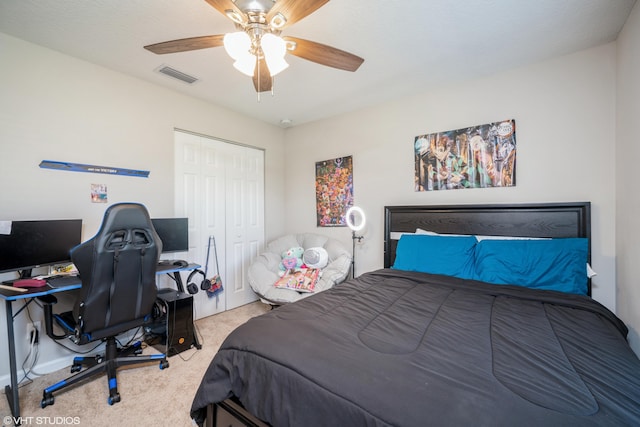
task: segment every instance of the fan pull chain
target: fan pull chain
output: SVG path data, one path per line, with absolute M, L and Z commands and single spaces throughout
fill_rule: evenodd
M 258 85 L 257 96 L 257 100 L 258 104 L 260 102 L 261 84 L 261 75 L 260 71 L 261 71 L 260 65 L 260 61 L 256 55 L 257 61 L 257 78 L 258 82 L 257 87 Z

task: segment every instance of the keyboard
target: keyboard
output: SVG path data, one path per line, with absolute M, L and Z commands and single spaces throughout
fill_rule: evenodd
M 172 259 L 170 260 L 161 260 L 158 262 L 158 266 L 161 267 L 165 266 L 164 267 L 168 266 L 172 267 L 181 268 L 187 267 L 189 263 L 184 260 Z
M 61 287 L 78 284 L 80 283 L 79 277 L 75 275 L 64 275 L 58 276 L 50 277 L 46 279 L 48 285 L 54 288 Z

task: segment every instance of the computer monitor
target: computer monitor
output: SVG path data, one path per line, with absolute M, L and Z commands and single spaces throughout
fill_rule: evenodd
M 71 262 L 70 249 L 81 243 L 82 219 L 67 219 L 63 220 L 4 221 L 0 221 L 0 273 L 16 271 L 20 273 L 21 278 L 31 277 L 31 269 L 38 267 Z
M 154 227 L 162 242 L 162 253 L 181 252 L 188 252 L 189 248 L 188 239 L 188 218 L 156 218 L 151 220 Z

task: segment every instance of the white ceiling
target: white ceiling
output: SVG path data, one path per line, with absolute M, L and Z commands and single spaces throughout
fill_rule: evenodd
M 283 34 L 323 43 L 356 54 L 366 60 L 355 73 L 333 69 L 288 55 L 289 68 L 276 77 L 273 96 L 267 92 L 262 94 L 258 103 L 251 79 L 236 71 L 223 47 L 158 56 L 143 49 L 145 45 L 181 38 L 234 32 L 233 23 L 203 0 L 0 0 L 0 32 L 155 83 L 276 125 L 287 118 L 293 126 L 361 108 L 442 85 L 493 73 L 573 52 L 615 40 L 636 0 L 332 0 L 312 14 L 287 28 Z M 196 84 L 189 85 L 153 71 L 163 64 L 200 79 Z

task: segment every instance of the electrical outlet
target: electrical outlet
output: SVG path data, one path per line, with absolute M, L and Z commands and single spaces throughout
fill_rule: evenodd
M 27 340 L 31 340 L 32 331 L 33 332 L 37 331 L 39 335 L 41 331 L 41 323 L 40 321 L 36 321 L 31 323 L 27 324 Z

